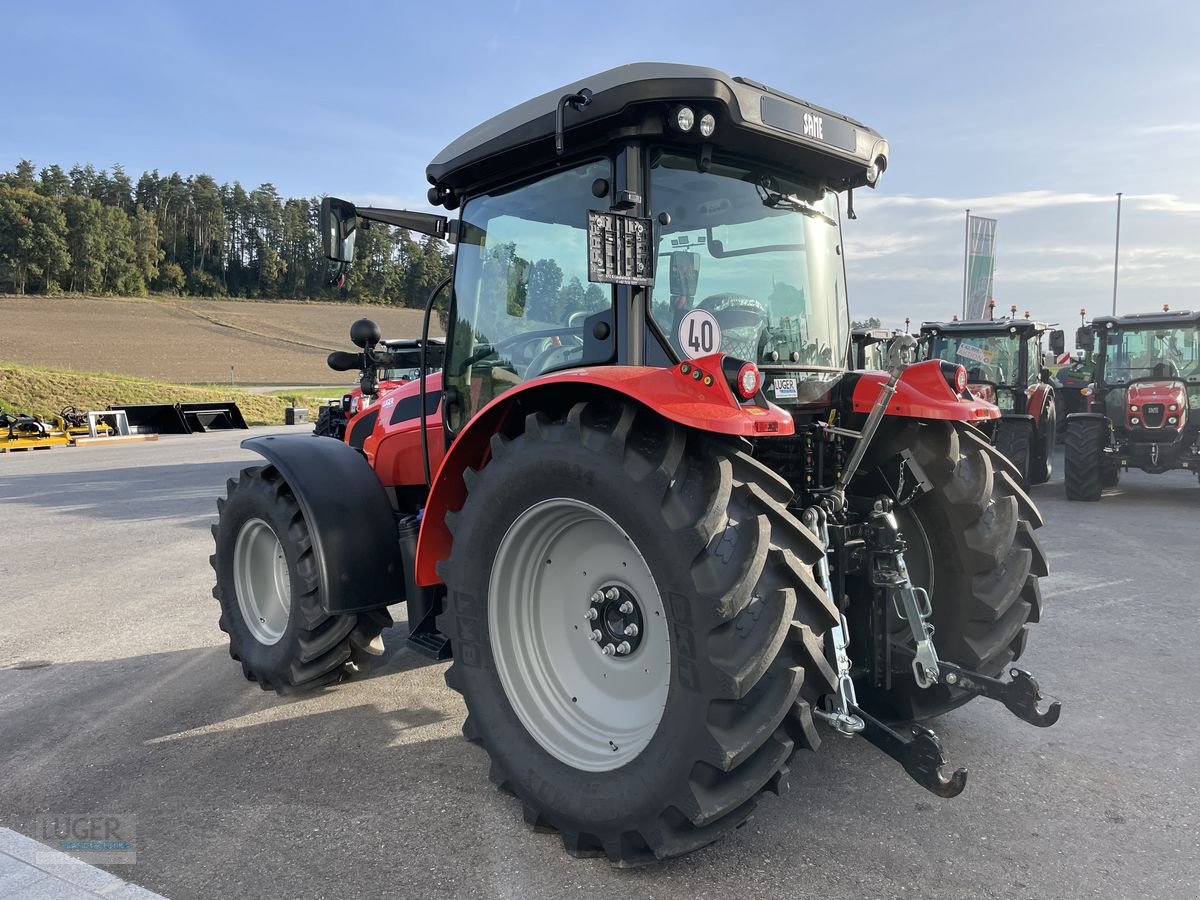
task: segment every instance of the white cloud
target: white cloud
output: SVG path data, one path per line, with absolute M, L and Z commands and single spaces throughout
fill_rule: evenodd
M 907 208 L 932 211 L 938 214 L 927 217 L 933 220 L 961 219 L 968 208 L 978 215 L 989 217 L 1054 208 L 1096 204 L 1115 205 L 1117 195 L 1082 192 L 1058 192 L 1046 190 L 1032 190 L 994 195 L 962 198 L 924 197 L 910 195 L 872 196 L 860 202 L 859 206 L 865 213 L 872 209 Z M 1185 200 L 1174 194 L 1157 193 L 1153 194 L 1124 194 L 1123 202 L 1143 210 L 1187 214 L 1200 213 L 1200 202 Z
M 1177 122 L 1143 127 L 1137 129 L 1137 133 L 1143 135 L 1160 135 L 1183 134 L 1200 133 L 1200 122 Z

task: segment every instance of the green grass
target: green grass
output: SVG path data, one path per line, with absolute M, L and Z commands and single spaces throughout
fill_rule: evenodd
M 297 406 L 307 406 L 314 414 L 318 402 L 315 398 L 286 392 L 287 397 L 251 393 L 220 386 L 204 387 L 187 386 L 118 375 L 39 368 L 0 362 L 0 410 L 49 416 L 72 404 L 80 410 L 103 410 L 111 404 L 123 405 L 157 403 L 235 401 L 250 425 L 283 424 L 284 411 L 294 397 Z

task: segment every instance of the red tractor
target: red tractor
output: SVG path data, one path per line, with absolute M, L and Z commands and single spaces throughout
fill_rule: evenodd
M 420 341 L 409 339 L 381 340 L 377 325 L 365 319 L 354 323 L 351 329 L 351 342 L 362 341 L 362 350 L 358 353 L 333 352 L 328 358 L 328 365 L 335 371 L 359 371 L 359 385 L 339 399 L 320 407 L 313 434 L 344 440 L 350 420 L 370 408 L 371 404 L 393 388 L 417 379 L 421 370 Z M 430 339 L 431 364 L 439 360 L 444 342 L 439 339 Z
M 993 320 L 926 322 L 921 327 L 921 357 L 964 366 L 968 374 L 969 389 L 974 396 L 999 407 L 1002 416 L 982 428 L 996 446 L 1017 468 L 1022 486 L 1045 483 L 1051 477 L 1056 436 L 1056 413 L 1051 373 L 1043 364 L 1043 336 L 1049 337 L 1049 353 L 1063 353 L 1064 332 L 1037 321 L 1013 317 Z
M 1065 489 L 1069 500 L 1097 501 L 1105 488 L 1118 484 L 1121 470 L 1132 466 L 1154 474 L 1180 469 L 1200 474 L 1200 312 L 1164 312 L 1097 318 L 1080 332 L 1076 343 L 1094 353 L 1095 369 L 1088 390 L 1089 411 L 1068 415 L 1065 456 Z
M 452 656 L 445 680 L 466 702 L 465 736 L 491 756 L 491 779 L 520 798 L 528 825 L 558 831 L 568 852 L 630 864 L 687 853 L 745 823 L 763 794 L 786 790 L 789 771 L 831 731 L 869 740 L 940 797 L 961 792 L 967 772 L 947 769 L 939 738 L 921 722 L 982 695 L 999 701 L 1028 723 L 1051 725 L 1060 711 L 1016 663 L 1041 612 L 1046 558 L 1034 534 L 1042 521 L 1012 466 L 976 429 L 998 413 L 969 394 L 963 367 L 935 360 L 873 373 L 848 373 L 849 321 L 839 215 L 855 191 L 876 186 L 888 163 L 888 143 L 862 124 L 747 79 L 691 66 L 636 63 L 588 77 L 498 115 L 453 142 L 427 167 L 431 199 L 458 218 L 324 202 L 321 225 L 327 256 L 345 268 L 360 221 L 382 222 L 446 238 L 455 246 L 454 275 L 428 298 L 425 325 L 444 290 L 448 324 L 442 372 L 388 390 L 348 430 L 369 429 L 359 447 L 300 435 L 259 436 L 245 443 L 266 459 L 229 483 L 215 528 L 216 595 L 233 657 L 260 687 L 282 691 L 328 685 L 359 671 L 392 621 L 388 608 L 404 602 L 413 646 L 434 657 Z

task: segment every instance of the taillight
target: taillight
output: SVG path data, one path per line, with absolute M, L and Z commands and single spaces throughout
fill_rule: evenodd
M 753 399 L 759 391 L 761 384 L 761 375 L 755 364 L 747 361 L 739 370 L 736 377 L 735 386 L 738 393 L 745 400 Z
M 966 391 L 968 384 L 968 373 L 964 366 L 958 365 L 951 371 L 947 371 L 943 369 L 945 375 L 950 386 L 957 394 L 961 394 Z

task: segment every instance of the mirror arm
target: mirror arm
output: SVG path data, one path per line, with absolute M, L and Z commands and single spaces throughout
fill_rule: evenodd
M 367 207 L 357 209 L 357 216 L 362 219 L 398 227 L 443 239 L 448 236 L 448 221 L 446 217 L 433 214 L 392 209 Z

